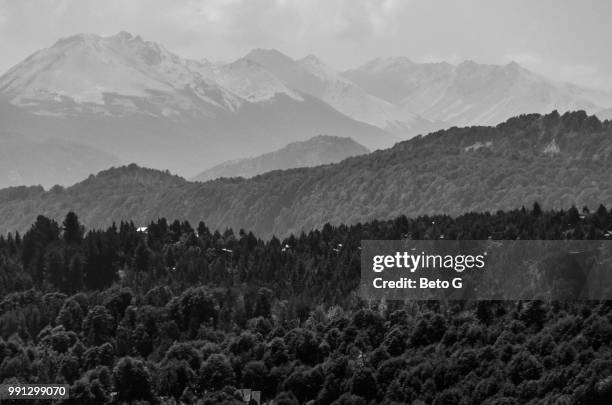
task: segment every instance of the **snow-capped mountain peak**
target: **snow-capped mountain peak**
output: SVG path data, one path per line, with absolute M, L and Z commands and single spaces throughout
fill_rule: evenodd
M 390 103 L 367 92 L 314 55 L 309 55 L 299 60 L 295 60 L 275 50 L 255 49 L 244 57 L 254 61 L 270 72 L 285 84 L 288 88 L 295 89 L 321 99 L 342 113 L 354 119 L 397 132 L 405 133 L 416 129 L 411 127 L 416 123 L 430 125 L 427 121 L 408 111 L 403 111 Z
M 274 97 L 278 94 L 284 94 L 296 100 L 303 100 L 301 96 L 295 91 L 290 89 L 274 75 L 258 63 L 248 58 L 241 58 L 231 63 L 218 67 L 214 72 L 211 77 L 223 86 L 229 89 L 250 102 L 258 102 L 268 100 Z
M 286 55 L 275 49 L 266 49 L 258 48 L 250 51 L 244 58 L 253 61 L 266 68 L 275 71 L 289 69 L 295 64 L 294 60 Z
M 313 75 L 323 80 L 331 82 L 339 82 L 348 83 L 348 80 L 340 76 L 337 71 L 336 71 L 326 64 L 320 59 L 311 54 L 297 61 L 299 65 Z
M 0 77 L 0 118 L 5 117 L 1 129 L 30 136 L 34 139 L 48 137 L 76 141 L 104 152 L 109 152 L 124 162 L 136 162 L 147 166 L 168 168 L 184 175 L 191 175 L 205 167 L 252 153 L 261 154 L 290 142 L 303 140 L 318 134 L 350 136 L 371 149 L 388 147 L 399 139 L 395 136 L 339 111 L 323 99 L 301 91 L 259 61 L 247 58 L 228 63 L 182 58 L 162 46 L 126 32 L 108 36 L 80 34 L 64 38 L 34 53 Z M 297 67 L 306 75 L 306 70 L 295 61 L 277 51 L 252 51 L 251 56 L 275 67 Z
M 104 113 L 109 113 L 108 104 L 122 104 L 129 110 L 134 110 L 133 97 L 152 100 L 154 95 L 161 95 L 163 105 L 158 105 L 158 113 L 171 114 L 178 109 L 195 109 L 193 102 L 180 93 L 188 90 L 212 109 L 235 109 L 241 102 L 236 96 L 212 82 L 193 69 L 190 63 L 167 50 L 157 43 L 146 41 L 127 32 L 121 32 L 115 35 L 105 37 L 89 34 L 80 34 L 59 40 L 52 46 L 35 53 L 0 77 L 0 93 L 9 98 L 13 104 L 66 113 L 69 105 L 77 104 L 86 105 L 99 111 L 102 105 Z
M 48 48 L 38 51 L 0 77 L 0 98 L 39 114 L 63 116 L 91 113 L 114 116 L 141 114 L 178 120 L 187 117 L 202 117 L 213 118 L 220 114 L 231 114 L 258 103 L 271 103 L 283 96 L 297 103 L 315 99 L 351 119 L 379 127 L 402 137 L 407 137 L 451 125 L 496 124 L 512 116 L 524 113 L 583 109 L 593 112 L 612 106 L 612 95 L 601 92 L 597 93 L 575 86 L 551 81 L 513 62 L 503 65 L 481 64 L 470 60 L 454 65 L 445 62 L 433 63 L 417 63 L 404 56 L 376 58 L 355 69 L 340 73 L 312 53 L 297 60 L 275 49 L 254 49 L 242 58 L 230 63 L 184 59 L 156 43 L 145 40 L 137 35 L 123 31 L 111 36 L 80 34 L 61 39 Z
M 471 60 L 467 60 L 455 65 L 444 62 L 434 63 L 414 63 L 404 58 L 378 58 L 367 63 L 358 68 L 343 72 L 343 76 L 358 84 L 367 92 L 435 122 L 444 122 L 448 125 L 494 125 L 516 115 L 527 113 L 546 113 L 556 109 L 560 111 L 582 109 L 592 112 L 597 111 L 598 106 L 612 104 L 612 96 L 552 81 L 525 68 L 516 62 L 510 62 L 504 65 L 482 64 Z

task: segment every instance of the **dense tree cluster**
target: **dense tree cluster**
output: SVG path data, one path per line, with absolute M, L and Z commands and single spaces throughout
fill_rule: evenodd
M 488 239 L 600 239 L 612 237 L 612 213 L 602 205 L 596 210 L 543 211 L 538 207 L 494 213 L 471 213 L 454 218 L 447 216 L 404 217 L 349 226 L 331 226 L 287 238 L 263 240 L 246 231 L 213 232 L 201 222 L 195 229 L 187 222 L 156 220 L 144 230 L 126 222 L 101 230 L 85 230 L 76 215 L 70 212 L 61 224 L 40 215 L 28 232 L 0 237 L 0 382 L 69 383 L 72 404 L 141 401 L 145 403 L 241 403 L 236 389 L 245 388 L 261 391 L 265 400 L 276 399 L 277 405 L 313 402 L 317 404 L 608 404 L 612 402 L 612 307 L 609 302 L 362 302 L 354 293 L 359 280 L 359 246 L 361 239 Z
M 579 111 L 560 115 L 556 112 L 545 115 L 533 114 L 520 116 L 494 127 L 452 128 L 401 142 L 391 148 L 347 159 L 337 164 L 270 172 L 250 179 L 220 179 L 204 183 L 193 182 L 159 171 L 141 168 L 134 165 L 108 170 L 68 188 L 55 187 L 46 192 L 40 187 L 25 187 L 0 190 L 0 232 L 25 231 L 40 213 L 59 221 L 68 210 L 78 212 L 83 222 L 90 227 L 100 228 L 109 226 L 112 221 L 131 220 L 141 225 L 161 217 L 186 219 L 194 223 L 203 219 L 212 229 L 248 229 L 260 236 L 298 234 L 301 230 L 319 229 L 327 222 L 337 225 L 392 218 L 405 214 L 415 216 L 436 213 L 459 215 L 466 212 L 517 208 L 537 200 L 547 210 L 612 202 L 612 184 L 609 179 L 612 168 L 612 123 Z

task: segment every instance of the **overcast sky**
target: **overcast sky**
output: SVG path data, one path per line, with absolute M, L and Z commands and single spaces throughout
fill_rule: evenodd
M 355 66 L 375 57 L 404 55 L 416 61 L 441 61 L 457 62 L 468 59 L 484 63 L 505 63 L 512 60 L 554 79 L 575 82 L 579 84 L 612 89 L 612 1 L 604 0 L 465 0 L 378 0 L 44 0 L 0 0 L 0 73 L 38 49 L 49 46 L 59 38 L 82 32 L 109 35 L 124 30 L 162 44 L 180 56 L 218 60 L 234 60 L 254 48 L 275 48 L 293 57 L 300 57 L 313 53 L 340 70 Z

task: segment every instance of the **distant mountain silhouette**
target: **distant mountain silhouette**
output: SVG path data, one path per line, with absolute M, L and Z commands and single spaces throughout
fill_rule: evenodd
M 393 133 L 397 134 L 404 138 L 418 134 L 428 132 L 433 128 L 439 128 L 442 123 L 435 123 L 405 109 L 400 109 L 392 103 L 369 93 L 327 65 L 314 55 L 309 55 L 299 60 L 295 60 L 275 50 L 256 49 L 247 54 L 244 59 L 255 62 L 273 74 L 289 87 L 314 96 L 328 103 L 339 111 L 357 120 L 371 124 Z
M 32 139 L 17 133 L 0 131 L 0 188 L 21 185 L 41 185 L 48 187 L 58 184 L 71 185 L 81 180 L 93 170 L 102 170 L 120 164 L 120 160 L 116 156 L 79 143 L 55 138 Z
M 30 56 L 0 77 L 0 116 L 11 116 L 8 120 L 0 122 L 0 131 L 22 134 L 31 138 L 49 137 L 78 142 L 114 155 L 123 161 L 172 170 L 186 176 L 192 176 L 203 169 L 230 159 L 269 152 L 292 142 L 308 139 L 321 133 L 352 138 L 371 149 L 390 146 L 400 139 L 376 127 L 356 120 L 338 111 L 321 99 L 288 88 L 270 73 L 253 64 L 241 67 L 239 63 L 221 67 L 206 62 L 183 59 L 157 44 L 125 32 L 107 37 L 83 34 L 62 39 Z M 248 82 L 257 83 L 257 87 L 249 91 Z M 90 172 L 98 169 L 92 165 Z
M 547 115 L 530 114 L 513 118 L 495 127 L 453 128 L 399 143 L 392 148 L 346 159 L 336 164 L 271 172 L 249 179 L 221 179 L 203 183 L 191 182 L 167 172 L 141 168 L 134 165 L 104 171 L 68 188 L 45 191 L 39 187 L 19 187 L 0 190 L 0 233 L 12 230 L 25 230 L 40 213 L 60 220 L 70 210 L 77 211 L 85 224 L 96 227 L 122 220 L 133 220 L 140 224 L 162 217 L 187 219 L 192 222 L 203 220 L 213 229 L 251 229 L 264 236 L 285 234 L 318 227 L 327 222 L 348 224 L 375 219 L 392 218 L 400 214 L 413 215 L 436 213 L 457 214 L 465 212 L 507 209 L 539 202 L 543 208 L 612 205 L 612 184 L 609 179 L 612 168 L 612 123 L 581 112 L 559 114 L 554 112 Z
M 302 167 L 309 167 L 339 162 L 349 157 L 369 153 L 368 149 L 349 138 L 344 138 L 320 135 L 308 140 L 289 144 L 281 149 L 255 157 L 230 161 L 222 163 L 204 171 L 193 178 L 194 181 L 204 181 L 224 177 L 250 177 L 274 170 Z
M 470 125 L 494 125 L 511 117 L 527 113 L 546 113 L 553 110 L 562 112 L 574 110 L 584 110 L 593 114 L 603 107 L 612 107 L 612 93 L 592 90 L 566 83 L 558 83 L 530 71 L 514 62 L 503 65 L 480 64 L 473 61 L 465 61 L 456 65 L 444 62 L 438 63 L 415 63 L 404 57 L 374 59 L 358 68 L 343 72 L 343 76 L 360 86 L 368 92 L 397 106 L 401 109 L 413 112 L 432 122 L 443 122 L 449 125 L 465 126 Z
M 372 150 L 389 147 L 400 140 L 451 126 L 492 125 L 520 114 L 581 109 L 603 115 L 612 105 L 612 94 L 554 82 L 513 63 L 501 66 L 480 64 L 468 61 L 455 65 L 447 63 L 415 63 L 404 57 L 375 59 L 355 69 L 339 72 L 314 55 L 294 59 L 274 49 L 255 49 L 233 62 L 223 63 L 182 58 L 159 45 L 127 32 L 105 37 L 91 34 L 81 34 L 61 39 L 51 46 L 34 53 L 0 77 L 0 132 L 18 134 L 28 139 L 53 139 L 79 144 L 126 162 L 172 171 L 189 178 L 209 167 L 231 160 L 268 153 L 292 142 L 303 141 L 319 134 L 351 138 Z M 40 183 L 49 185 L 49 172 L 34 165 L 23 184 Z M 67 185 L 75 179 L 56 170 L 56 183 Z M 92 165 L 83 167 L 89 172 L 100 170 L 99 159 L 91 159 Z M 21 149 L 12 159 L 27 161 L 27 149 Z M 0 172 L 0 178 L 21 179 L 9 170 Z M 51 166 L 60 167 L 63 163 L 58 156 Z

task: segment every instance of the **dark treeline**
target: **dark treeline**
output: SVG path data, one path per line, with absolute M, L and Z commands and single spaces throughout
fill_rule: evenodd
M 0 237 L 0 383 L 65 383 L 71 385 L 69 403 L 147 402 L 154 403 L 241 403 L 235 389 L 247 388 L 261 391 L 264 400 L 276 399 L 277 405 L 313 402 L 317 404 L 608 404 L 612 403 L 612 315 L 610 302 L 474 302 L 365 303 L 355 296 L 360 274 L 359 244 L 362 239 L 603 239 L 612 237 L 612 213 L 602 205 L 596 210 L 542 211 L 536 203 L 532 208 L 494 213 L 470 213 L 458 217 L 426 216 L 324 228 L 284 239 L 261 240 L 248 231 L 211 231 L 202 222 L 195 227 L 186 222 L 159 220 L 143 229 L 129 222 L 86 232 L 75 214 L 69 213 L 61 225 L 41 215 L 27 233 Z

